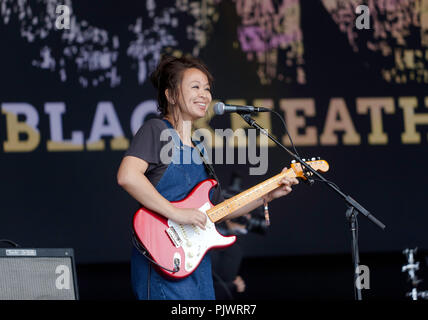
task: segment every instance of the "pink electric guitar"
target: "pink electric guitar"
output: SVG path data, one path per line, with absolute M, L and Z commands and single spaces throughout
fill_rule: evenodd
M 230 198 L 215 206 L 209 201 L 209 190 L 218 183 L 213 179 L 208 179 L 201 182 L 195 187 L 185 199 L 170 203 L 179 208 L 197 208 L 206 214 L 208 218 L 205 231 L 193 225 L 183 225 L 175 222 L 144 208 L 139 209 L 134 215 L 133 226 L 136 237 L 148 253 L 153 261 L 160 266 L 159 270 L 165 275 L 177 279 L 187 277 L 196 269 L 206 253 L 210 249 L 230 246 L 237 240 L 235 236 L 224 236 L 217 232 L 214 223 L 242 207 L 248 203 L 259 198 L 280 186 L 279 181 L 286 176 L 306 179 L 303 174 L 302 168 L 299 163 L 293 163 L 291 168 L 272 177 Z M 328 171 L 329 167 L 328 163 L 323 160 L 306 161 L 314 170 L 324 172 Z

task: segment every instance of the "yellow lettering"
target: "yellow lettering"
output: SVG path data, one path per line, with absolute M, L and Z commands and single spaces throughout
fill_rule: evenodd
M 68 142 L 57 142 L 49 140 L 48 142 L 47 140 L 47 150 L 51 152 L 66 151 L 82 151 L 85 149 L 84 148 L 83 144 L 76 144 L 70 141 Z
M 7 139 L 3 144 L 4 152 L 30 152 L 36 149 L 40 142 L 40 133 L 37 128 L 38 120 L 38 115 L 36 109 L 31 105 L 23 103 L 4 103 L 2 106 L 2 112 L 6 117 Z M 18 114 L 23 114 L 27 117 L 25 121 L 18 121 Z M 24 134 L 28 137 L 26 140 L 20 140 L 20 134 Z
M 244 147 L 243 148 L 247 146 L 247 138 L 245 132 L 246 131 L 242 128 L 248 127 L 248 124 L 243 120 L 239 114 L 235 113 L 231 113 L 231 128 L 234 134 L 233 135 L 233 139 L 228 139 L 228 147 L 229 147 L 233 148 L 234 146 L 239 147 L 237 148 Z M 233 99 L 225 101 L 227 104 L 236 105 L 246 105 L 246 101 L 242 99 Z M 235 146 L 235 138 L 237 138 L 238 142 Z
M 98 140 L 100 141 L 90 142 L 86 142 L 86 149 L 89 151 L 101 151 L 105 150 L 105 143 L 103 139 Z
M 295 145 L 308 146 L 312 146 L 317 145 L 317 128 L 313 126 L 306 127 L 306 121 L 304 116 L 298 116 L 297 113 L 299 111 L 303 111 L 303 114 L 307 116 L 315 116 L 315 108 L 314 99 L 280 99 L 280 109 L 284 110 L 285 119 L 289 133 L 292 138 Z M 289 145 L 291 144 L 288 136 L 285 134 L 282 139 L 282 143 L 285 145 Z M 304 134 L 299 134 L 299 129 L 305 129 Z
M 343 98 L 332 98 L 330 102 L 329 108 L 327 114 L 324 130 L 320 138 L 321 145 L 338 145 L 338 140 L 337 135 L 333 132 L 338 131 L 344 131 L 343 140 L 343 145 L 355 145 L 360 144 L 360 135 L 356 131 L 349 113 L 346 106 L 345 102 Z
M 421 138 L 420 134 L 416 130 L 416 125 L 424 125 L 428 124 L 428 113 L 420 114 L 415 114 L 415 110 L 418 106 L 418 102 L 416 97 L 400 97 L 398 100 L 399 107 L 403 109 L 404 125 L 404 132 L 401 136 L 402 143 L 407 144 L 421 143 Z M 428 100 L 426 96 L 425 101 L 425 106 L 428 106 Z
M 127 150 L 129 146 L 129 141 L 126 137 L 122 136 L 118 136 L 120 137 L 113 137 L 115 138 L 111 139 L 110 144 L 111 150 Z
M 231 113 L 231 126 L 236 136 L 245 136 L 245 130 L 237 130 L 240 128 L 252 128 L 244 121 L 240 115 L 236 113 Z M 256 114 L 252 115 L 252 117 L 257 123 L 274 137 L 277 138 L 272 134 L 271 118 L 269 112 L 261 112 Z M 273 108 L 273 99 L 255 99 L 253 102 L 253 106 L 258 107 L 263 107 L 271 109 Z M 266 145 L 270 147 L 276 144 L 268 138 L 266 139 L 260 139 L 260 135 L 257 138 L 257 145 L 265 147 Z M 245 105 L 247 101 L 243 100 L 228 100 L 227 103 L 233 105 Z M 238 147 L 246 147 L 247 141 L 238 138 Z M 229 143 L 233 143 L 233 141 L 229 139 Z M 257 133 L 260 134 L 264 135 L 262 133 Z
M 261 112 L 252 116 L 253 119 L 273 137 L 276 139 L 278 138 L 272 133 L 271 112 Z M 255 99 L 253 102 L 253 106 L 258 107 L 263 107 L 273 109 L 273 99 Z M 257 145 L 265 147 L 265 146 L 272 147 L 276 145 L 274 142 L 267 137 L 267 139 L 260 139 L 260 135 L 257 139 Z M 264 135 L 263 133 L 259 133 L 262 135 Z
M 383 109 L 387 114 L 393 114 L 395 110 L 394 105 L 394 101 L 392 97 L 385 97 L 383 98 L 357 98 L 356 103 L 357 109 L 357 113 L 361 114 L 365 114 L 370 113 L 371 127 L 371 131 L 368 136 L 368 140 L 369 144 L 388 144 L 388 135 L 383 131 L 382 112 Z

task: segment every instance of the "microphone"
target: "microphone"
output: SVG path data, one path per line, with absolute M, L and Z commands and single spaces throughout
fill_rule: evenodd
M 218 115 L 222 115 L 225 113 L 236 112 L 241 113 L 266 112 L 270 112 L 271 110 L 267 108 L 262 107 L 246 106 L 237 106 L 233 105 L 225 104 L 223 102 L 219 102 L 214 105 L 213 109 L 215 114 Z

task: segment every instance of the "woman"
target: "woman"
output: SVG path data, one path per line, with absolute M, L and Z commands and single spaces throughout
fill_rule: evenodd
M 161 155 L 161 149 L 169 142 L 161 140 L 161 132 L 169 127 L 173 133 L 172 140 L 177 148 L 172 148 L 171 158 L 178 159 L 187 151 L 193 151 L 197 142 L 191 140 L 191 130 L 186 130 L 194 121 L 205 116 L 208 107 L 212 99 L 211 90 L 213 79 L 205 65 L 196 58 L 187 57 L 179 58 L 164 56 L 151 77 L 152 83 L 158 91 L 158 106 L 162 119 L 151 119 L 145 122 L 136 134 L 122 161 L 117 175 L 118 183 L 134 198 L 146 208 L 181 224 L 192 224 L 204 229 L 207 216 L 195 208 L 186 209 L 174 207 L 170 202 L 183 199 L 199 182 L 213 176 L 208 175 L 205 165 L 191 157 L 191 164 L 183 164 L 178 161 L 167 162 Z M 150 264 L 150 262 L 134 247 L 131 262 L 131 277 L 133 289 L 138 299 L 215 299 L 212 279 L 210 253 L 206 254 L 196 270 L 189 276 L 181 280 L 169 280 L 160 275 Z M 291 185 L 299 183 L 296 179 L 285 178 L 282 185 L 263 197 L 248 204 L 227 217 L 234 218 L 247 213 L 262 205 L 264 200 L 268 202 L 291 192 Z M 223 200 L 219 185 L 210 191 L 210 200 L 214 205 Z

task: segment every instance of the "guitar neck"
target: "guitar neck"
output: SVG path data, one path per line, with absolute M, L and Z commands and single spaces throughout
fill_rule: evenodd
M 216 222 L 228 215 L 243 207 L 249 203 L 260 198 L 261 197 L 280 186 L 280 181 L 285 177 L 297 177 L 293 169 L 289 169 L 284 172 L 282 172 L 254 186 L 249 189 L 238 194 L 232 197 L 213 207 L 206 212 L 210 220 L 215 223 Z

